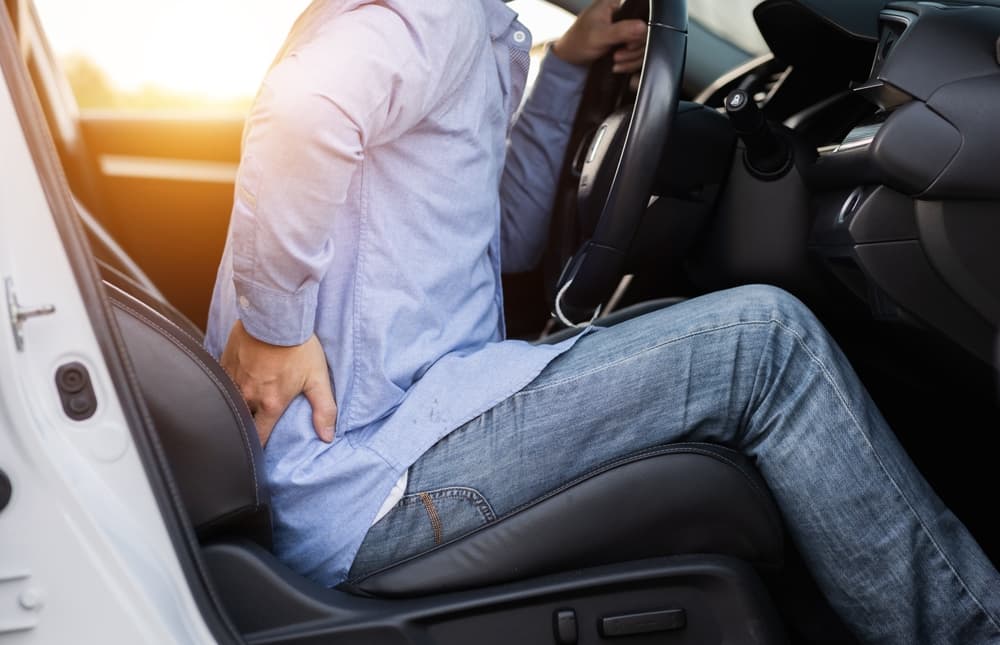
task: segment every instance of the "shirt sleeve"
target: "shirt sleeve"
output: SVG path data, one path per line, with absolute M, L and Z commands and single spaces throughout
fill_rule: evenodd
M 429 66 L 421 57 L 421 50 L 401 17 L 382 5 L 368 5 L 332 19 L 305 42 L 292 48 L 267 74 L 247 122 L 231 220 L 234 283 L 240 318 L 249 334 L 262 341 L 284 347 L 303 343 L 314 333 L 318 287 L 335 253 L 335 240 L 331 239 L 332 223 L 364 158 L 364 149 L 401 133 L 420 120 L 426 110 Z
M 511 132 L 500 190 L 502 210 L 502 263 L 505 272 L 529 271 L 538 264 L 545 246 L 550 218 L 567 145 L 588 69 L 562 61 L 550 51 L 545 54 L 532 90 L 519 113 Z

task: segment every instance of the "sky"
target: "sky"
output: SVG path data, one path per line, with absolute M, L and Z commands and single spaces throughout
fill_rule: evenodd
M 120 89 L 130 91 L 153 83 L 167 89 L 221 99 L 253 95 L 295 18 L 309 4 L 306 0 L 34 0 L 48 38 L 58 56 L 82 54 L 96 62 Z M 538 42 L 556 37 L 567 24 L 566 13 L 539 0 L 514 0 L 510 4 L 534 33 Z

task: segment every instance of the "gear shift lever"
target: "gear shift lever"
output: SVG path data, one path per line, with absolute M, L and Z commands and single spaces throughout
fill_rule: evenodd
M 768 123 L 763 112 L 747 91 L 738 89 L 730 93 L 725 100 L 725 109 L 735 129 L 745 146 L 745 162 L 749 171 L 758 178 L 767 181 L 779 179 L 787 173 L 792 164 L 792 152 L 788 141 Z

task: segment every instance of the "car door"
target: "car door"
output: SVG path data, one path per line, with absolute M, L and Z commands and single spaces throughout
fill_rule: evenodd
M 4 187 L 0 192 L 0 466 L 0 638 L 6 643 L 49 643 L 230 642 L 221 631 L 214 634 L 200 614 L 202 591 L 193 592 L 174 547 L 170 531 L 179 528 L 162 496 L 146 476 L 148 446 L 130 434 L 137 411 L 86 247 L 73 217 L 73 208 L 41 113 L 22 66 L 6 5 L 0 6 L 0 171 Z

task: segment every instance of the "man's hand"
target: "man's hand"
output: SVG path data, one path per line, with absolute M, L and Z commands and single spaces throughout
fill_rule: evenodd
M 592 4 L 579 15 L 571 27 L 553 46 L 553 53 L 564 61 L 579 65 L 588 65 L 604 55 L 614 47 L 619 47 L 614 55 L 613 73 L 632 73 L 641 70 L 644 55 L 647 29 L 646 24 L 639 20 L 624 20 L 614 23 L 613 16 L 623 0 L 594 0 Z
M 304 394 L 312 407 L 314 427 L 319 438 L 328 443 L 333 441 L 337 414 L 337 410 L 324 351 L 321 344 L 315 335 L 301 345 L 289 347 L 274 346 L 260 341 L 250 335 L 238 320 L 232 330 L 221 359 L 222 366 L 237 384 L 254 417 L 261 445 L 266 444 L 276 423 L 293 399 L 300 394 Z

